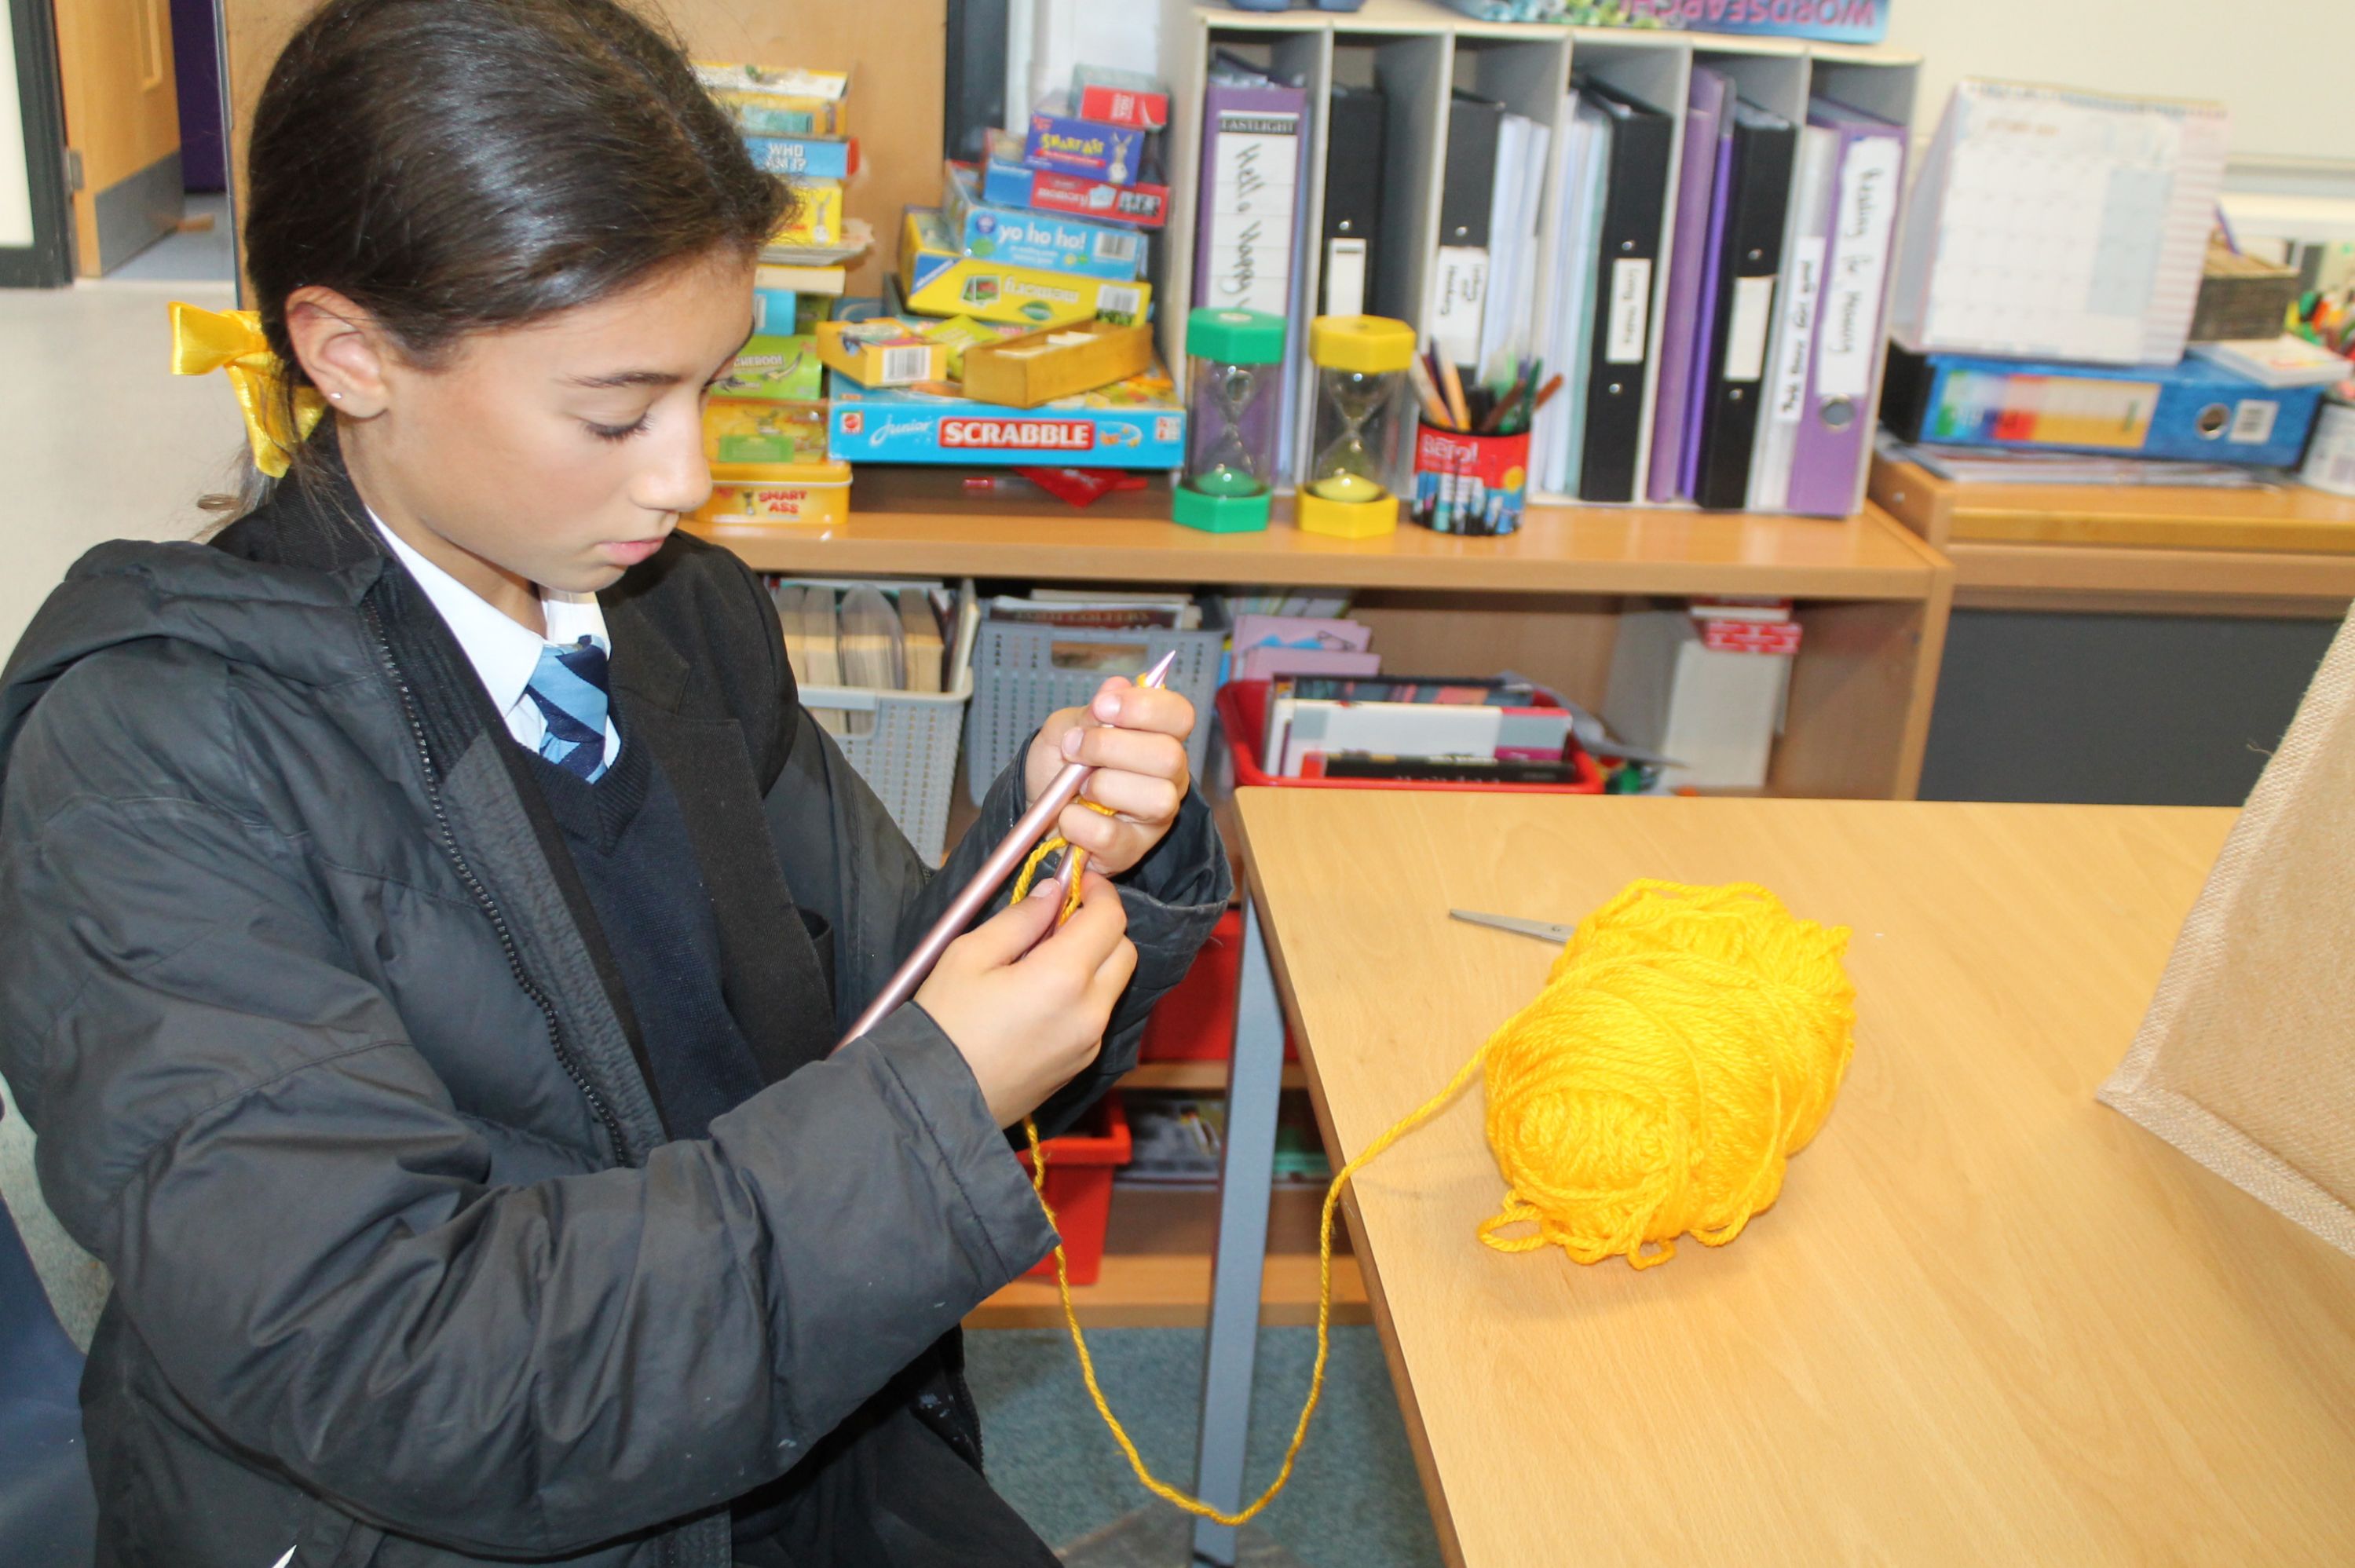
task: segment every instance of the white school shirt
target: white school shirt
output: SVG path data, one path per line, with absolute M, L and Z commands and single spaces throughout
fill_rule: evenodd
M 369 509 L 369 516 L 384 540 L 421 587 L 474 667 L 514 739 L 537 754 L 546 735 L 545 715 L 527 693 L 543 648 L 550 643 L 570 647 L 586 634 L 612 652 L 601 607 L 593 594 L 538 590 L 549 638 L 543 640 L 415 550 Z M 609 766 L 618 756 L 622 742 L 609 706 L 602 761 Z

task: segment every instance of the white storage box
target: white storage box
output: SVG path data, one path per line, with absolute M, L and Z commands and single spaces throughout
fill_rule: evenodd
M 1603 715 L 1614 734 L 1623 741 L 1677 759 L 1678 764 L 1662 771 L 1662 786 L 1739 789 L 1764 786 L 1774 738 L 1780 730 L 1793 654 L 1785 652 L 1733 651 L 1710 647 L 1692 614 L 1684 606 L 1630 610 L 1621 615 Z

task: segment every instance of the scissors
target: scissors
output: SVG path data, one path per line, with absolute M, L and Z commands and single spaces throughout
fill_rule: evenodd
M 1566 944 L 1575 929 L 1570 924 L 1541 922 L 1495 913 L 1453 909 L 1448 912 L 1453 919 L 1529 936 L 1558 945 Z

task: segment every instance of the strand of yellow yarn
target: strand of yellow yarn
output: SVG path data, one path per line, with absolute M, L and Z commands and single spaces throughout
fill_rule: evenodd
M 1557 1245 L 1582 1264 L 1618 1255 L 1642 1270 L 1674 1257 L 1674 1237 L 1689 1232 L 1710 1246 L 1724 1245 L 1779 1197 L 1785 1163 L 1821 1128 L 1853 1052 L 1854 990 L 1841 964 L 1850 932 L 1796 918 L 1769 891 L 1752 883 L 1706 887 L 1639 880 L 1586 918 L 1554 962 L 1540 996 L 1499 1028 L 1442 1089 L 1377 1137 L 1333 1177 L 1320 1211 L 1317 1343 L 1309 1390 L 1277 1475 L 1260 1496 L 1239 1512 L 1224 1512 L 1154 1477 L 1103 1392 L 1075 1309 L 1063 1246 L 1054 1249 L 1059 1297 L 1089 1394 L 1143 1487 L 1184 1511 L 1233 1527 L 1252 1520 L 1287 1486 L 1320 1398 L 1328 1360 L 1334 1217 L 1341 1191 L 1359 1171 L 1455 1100 L 1477 1072 L 1487 1072 L 1487 1134 L 1508 1188 L 1499 1211 L 1477 1228 L 1484 1244 L 1508 1253 Z M 1044 1198 L 1045 1157 L 1034 1119 L 1025 1117 L 1034 1188 L 1050 1224 L 1056 1217 Z M 1018 876 L 1012 897 L 1021 900 L 1060 837 L 1040 845 Z M 1076 909 L 1079 862 L 1059 920 Z

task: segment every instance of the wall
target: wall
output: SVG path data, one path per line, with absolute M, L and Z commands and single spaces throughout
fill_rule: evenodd
M 755 6 L 734 0 L 655 0 L 651 6 L 677 32 L 695 59 L 847 69 L 852 77 L 850 113 L 866 171 L 849 186 L 845 200 L 850 215 L 867 219 L 876 230 L 876 254 L 852 274 L 851 291 L 872 293 L 879 285 L 879 269 L 895 257 L 902 205 L 937 205 L 941 183 L 946 17 L 945 0 L 797 0 Z M 243 133 L 271 66 L 299 21 L 315 7 L 316 0 L 221 0 L 228 68 L 232 176 L 242 186 Z
M 2292 157 L 2355 163 L 2355 139 L 2347 129 L 2344 5 L 2307 0 L 2241 0 L 2230 6 L 2192 0 L 1893 0 L 1889 42 L 1923 57 L 1918 131 L 1931 132 L 1954 80 L 1964 75 L 1992 75 L 2139 94 L 2219 100 L 2232 109 L 2234 159 Z
M 31 245 L 34 238 L 31 196 L 15 50 L 14 30 L 8 20 L 8 5 L 0 3 L 0 247 L 20 248 Z M 38 6 L 45 17 L 48 6 Z

